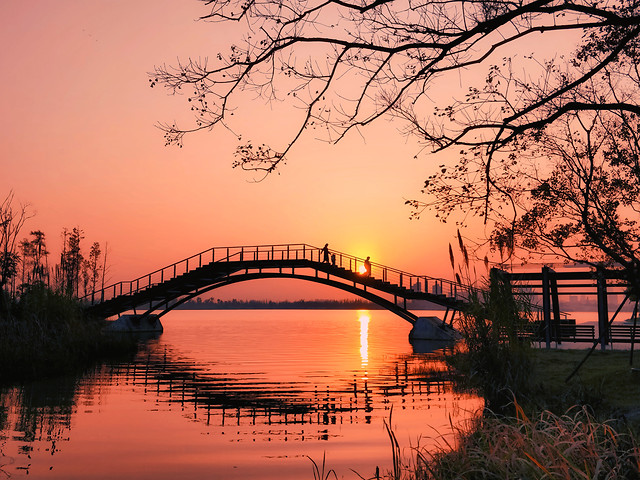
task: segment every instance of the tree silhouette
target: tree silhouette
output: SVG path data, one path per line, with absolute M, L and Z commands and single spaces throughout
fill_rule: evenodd
M 100 258 L 102 254 L 101 248 L 99 242 L 94 242 L 90 249 L 88 260 L 85 260 L 85 267 L 87 280 L 85 286 L 85 294 L 96 290 L 102 269 L 103 268 L 100 264 Z
M 181 145 L 186 134 L 227 125 L 243 93 L 249 92 L 270 101 L 285 101 L 302 111 L 286 143 L 277 147 L 244 143 L 237 148 L 235 166 L 268 174 L 276 169 L 308 129 L 324 132 L 327 140 L 337 142 L 353 130 L 360 130 L 383 117 L 395 119 L 402 128 L 434 152 L 453 148 L 461 157 L 456 165 L 444 165 L 425 183 L 426 200 L 412 201 L 418 212 L 430 205 L 442 218 L 458 207 L 496 223 L 491 238 L 493 246 L 511 254 L 516 246 L 544 250 L 573 260 L 618 262 L 631 274 L 638 271 L 638 238 L 634 235 L 639 204 L 636 190 L 640 81 L 639 64 L 640 4 L 633 0 L 602 2 L 594 0 L 463 1 L 365 0 L 270 1 L 262 0 L 205 0 L 208 10 L 201 20 L 235 25 L 244 38 L 210 60 L 188 59 L 173 67 L 158 66 L 149 78 L 151 86 L 162 85 L 174 93 L 184 93 L 195 118 L 193 125 L 161 124 L 167 144 Z M 441 105 L 431 98 L 432 89 L 450 81 L 453 75 L 476 77 L 460 98 L 447 98 Z M 569 57 L 542 58 L 528 54 L 539 40 L 558 45 L 576 44 Z
M 66 228 L 63 231 L 63 250 L 61 253 L 60 267 L 61 283 L 62 289 L 66 294 L 79 296 L 82 269 L 84 257 L 81 250 L 81 241 L 84 237 L 84 232 L 75 226 L 70 233 Z
M 13 204 L 14 198 L 13 192 L 10 192 L 0 204 L 0 292 L 7 288 L 10 280 L 14 278 L 17 273 L 18 268 L 19 256 L 16 250 L 17 244 L 17 239 L 24 223 L 29 217 L 26 204 L 16 208 Z
M 638 113 L 640 109 L 635 102 L 623 99 L 594 103 L 579 100 L 573 93 L 619 61 L 619 56 L 635 49 L 640 28 L 637 2 L 627 0 L 616 2 L 539 0 L 520 2 L 488 1 L 443 1 L 381 0 L 351 2 L 339 0 L 300 1 L 204 0 L 211 10 L 201 19 L 237 25 L 244 37 L 240 43 L 230 45 L 227 53 L 218 53 L 213 61 L 190 59 L 173 67 L 160 66 L 150 75 L 151 86 L 162 84 L 172 92 L 185 92 L 196 122 L 192 125 L 162 124 L 167 144 L 181 144 L 185 134 L 225 124 L 234 110 L 236 97 L 249 90 L 268 100 L 285 100 L 302 109 L 303 114 L 288 143 L 278 148 L 246 144 L 239 148 L 237 166 L 272 172 L 307 128 L 322 128 L 333 142 L 343 138 L 348 131 L 363 127 L 388 114 L 405 119 L 410 130 L 437 151 L 452 146 L 484 146 L 490 155 L 530 131 L 542 128 L 568 112 L 609 109 Z M 505 98 L 474 86 L 466 99 L 436 110 L 429 96 L 429 87 L 446 74 L 479 66 L 490 68 L 543 33 L 546 39 L 555 35 L 563 43 L 569 31 L 591 40 L 590 47 L 572 61 L 569 69 L 551 83 L 541 79 Z

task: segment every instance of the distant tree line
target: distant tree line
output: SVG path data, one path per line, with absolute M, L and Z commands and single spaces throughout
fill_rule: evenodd
M 382 308 L 375 304 L 364 299 L 342 300 L 307 300 L 285 301 L 253 300 L 241 300 L 237 299 L 225 300 L 211 298 L 206 299 L 197 298 L 186 302 L 178 308 L 183 309 L 201 309 L 205 310 L 210 309 L 378 309 Z
M 95 290 L 104 285 L 107 268 L 107 250 L 101 246 L 99 242 L 93 242 L 87 251 L 83 249 L 82 241 L 85 237 L 83 230 L 78 227 L 70 229 L 64 228 L 62 232 L 62 250 L 58 261 L 50 265 L 50 253 L 47 247 L 47 238 L 42 230 L 31 230 L 28 236 L 20 239 L 22 227 L 30 216 L 27 205 L 14 206 L 14 192 L 10 192 L 0 204 L 0 287 L 3 297 L 14 298 L 19 297 L 34 287 L 45 287 L 72 297 L 79 297 Z
M 225 300 L 211 298 L 206 299 L 197 298 L 186 302 L 178 308 L 181 309 L 198 310 L 235 309 L 327 309 L 334 310 L 383 309 L 383 307 L 364 299 L 336 300 L 307 300 L 285 301 L 251 300 L 241 300 L 237 299 Z M 427 303 L 422 301 L 420 305 L 407 305 L 413 308 L 422 308 L 435 310 L 443 308 L 434 304 L 425 305 Z

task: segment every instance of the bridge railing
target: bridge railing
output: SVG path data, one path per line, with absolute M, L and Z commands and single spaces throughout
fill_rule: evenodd
M 375 279 L 409 290 L 457 299 L 463 301 L 469 299 L 469 293 L 474 288 L 466 285 L 461 285 L 455 282 L 445 279 L 411 273 L 381 264 L 371 262 L 371 272 L 370 276 Z M 336 252 L 336 265 L 345 269 L 362 274 L 366 272 L 364 265 L 365 259 L 346 254 Z
M 86 295 L 83 300 L 86 304 L 93 305 L 123 295 L 131 295 L 173 279 L 211 263 L 243 261 L 278 260 L 305 260 L 322 263 L 325 259 L 323 250 L 317 246 L 302 244 L 285 244 L 223 247 L 213 247 L 140 277 L 130 281 L 118 282 Z M 423 275 L 417 275 L 376 263 L 371 262 L 371 277 L 405 289 L 463 300 L 468 299 L 471 287 L 447 280 Z M 329 250 L 329 263 L 349 271 L 365 274 L 365 259 L 334 250 Z
M 119 282 L 95 291 L 85 296 L 82 300 L 90 306 L 123 295 L 131 295 L 173 279 L 203 266 L 214 262 L 235 261 L 276 260 L 293 258 L 308 259 L 312 260 L 314 249 L 304 244 L 284 244 L 280 245 L 235 246 L 227 247 L 213 247 L 145 275 L 132 280 Z

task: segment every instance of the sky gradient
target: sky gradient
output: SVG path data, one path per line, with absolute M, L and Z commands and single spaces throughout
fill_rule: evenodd
M 237 140 L 231 132 L 221 129 L 185 137 L 184 148 L 166 147 L 157 123 L 189 118 L 185 97 L 169 96 L 163 88 L 150 88 L 148 74 L 157 64 L 176 64 L 179 58 L 215 56 L 222 40 L 232 34 L 216 24 L 195 21 L 206 9 L 198 1 L 104 0 L 93 2 L 67 0 L 32 2 L 9 0 L 0 3 L 3 74 L 0 78 L 0 140 L 2 144 L 1 196 L 13 189 L 17 201 L 30 204 L 34 217 L 25 225 L 23 237 L 36 228 L 46 233 L 52 264 L 58 259 L 62 227 L 84 229 L 86 252 L 93 241 L 109 244 L 109 283 L 128 280 L 213 246 L 285 243 L 307 243 L 321 247 L 327 241 L 332 248 L 414 273 L 452 278 L 447 249 L 457 230 L 453 223 L 443 224 L 427 213 L 418 221 L 412 220 L 404 199 L 417 197 L 424 180 L 443 160 L 423 155 L 414 160 L 420 146 L 398 133 L 399 126 L 381 120 L 363 136 L 351 135 L 335 146 L 308 138 L 295 147 L 280 172 L 257 184 L 250 173 L 231 168 Z M 256 98 L 235 125 L 249 139 L 263 144 L 279 137 L 290 113 Z M 270 281 L 216 291 L 216 296 L 267 299 L 328 298 L 334 293 L 326 287 Z

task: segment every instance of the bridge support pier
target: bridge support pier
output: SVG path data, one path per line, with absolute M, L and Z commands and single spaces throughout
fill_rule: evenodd
M 449 325 L 443 324 L 441 320 L 437 317 L 431 316 L 429 317 L 418 317 L 409 335 L 409 340 L 428 340 L 451 341 L 456 340 L 460 338 L 460 334 Z
M 140 315 L 134 314 L 132 315 L 122 315 L 116 320 L 110 323 L 105 329 L 106 331 L 113 332 L 136 333 L 163 333 L 163 327 L 157 315 L 152 314 L 148 315 Z

